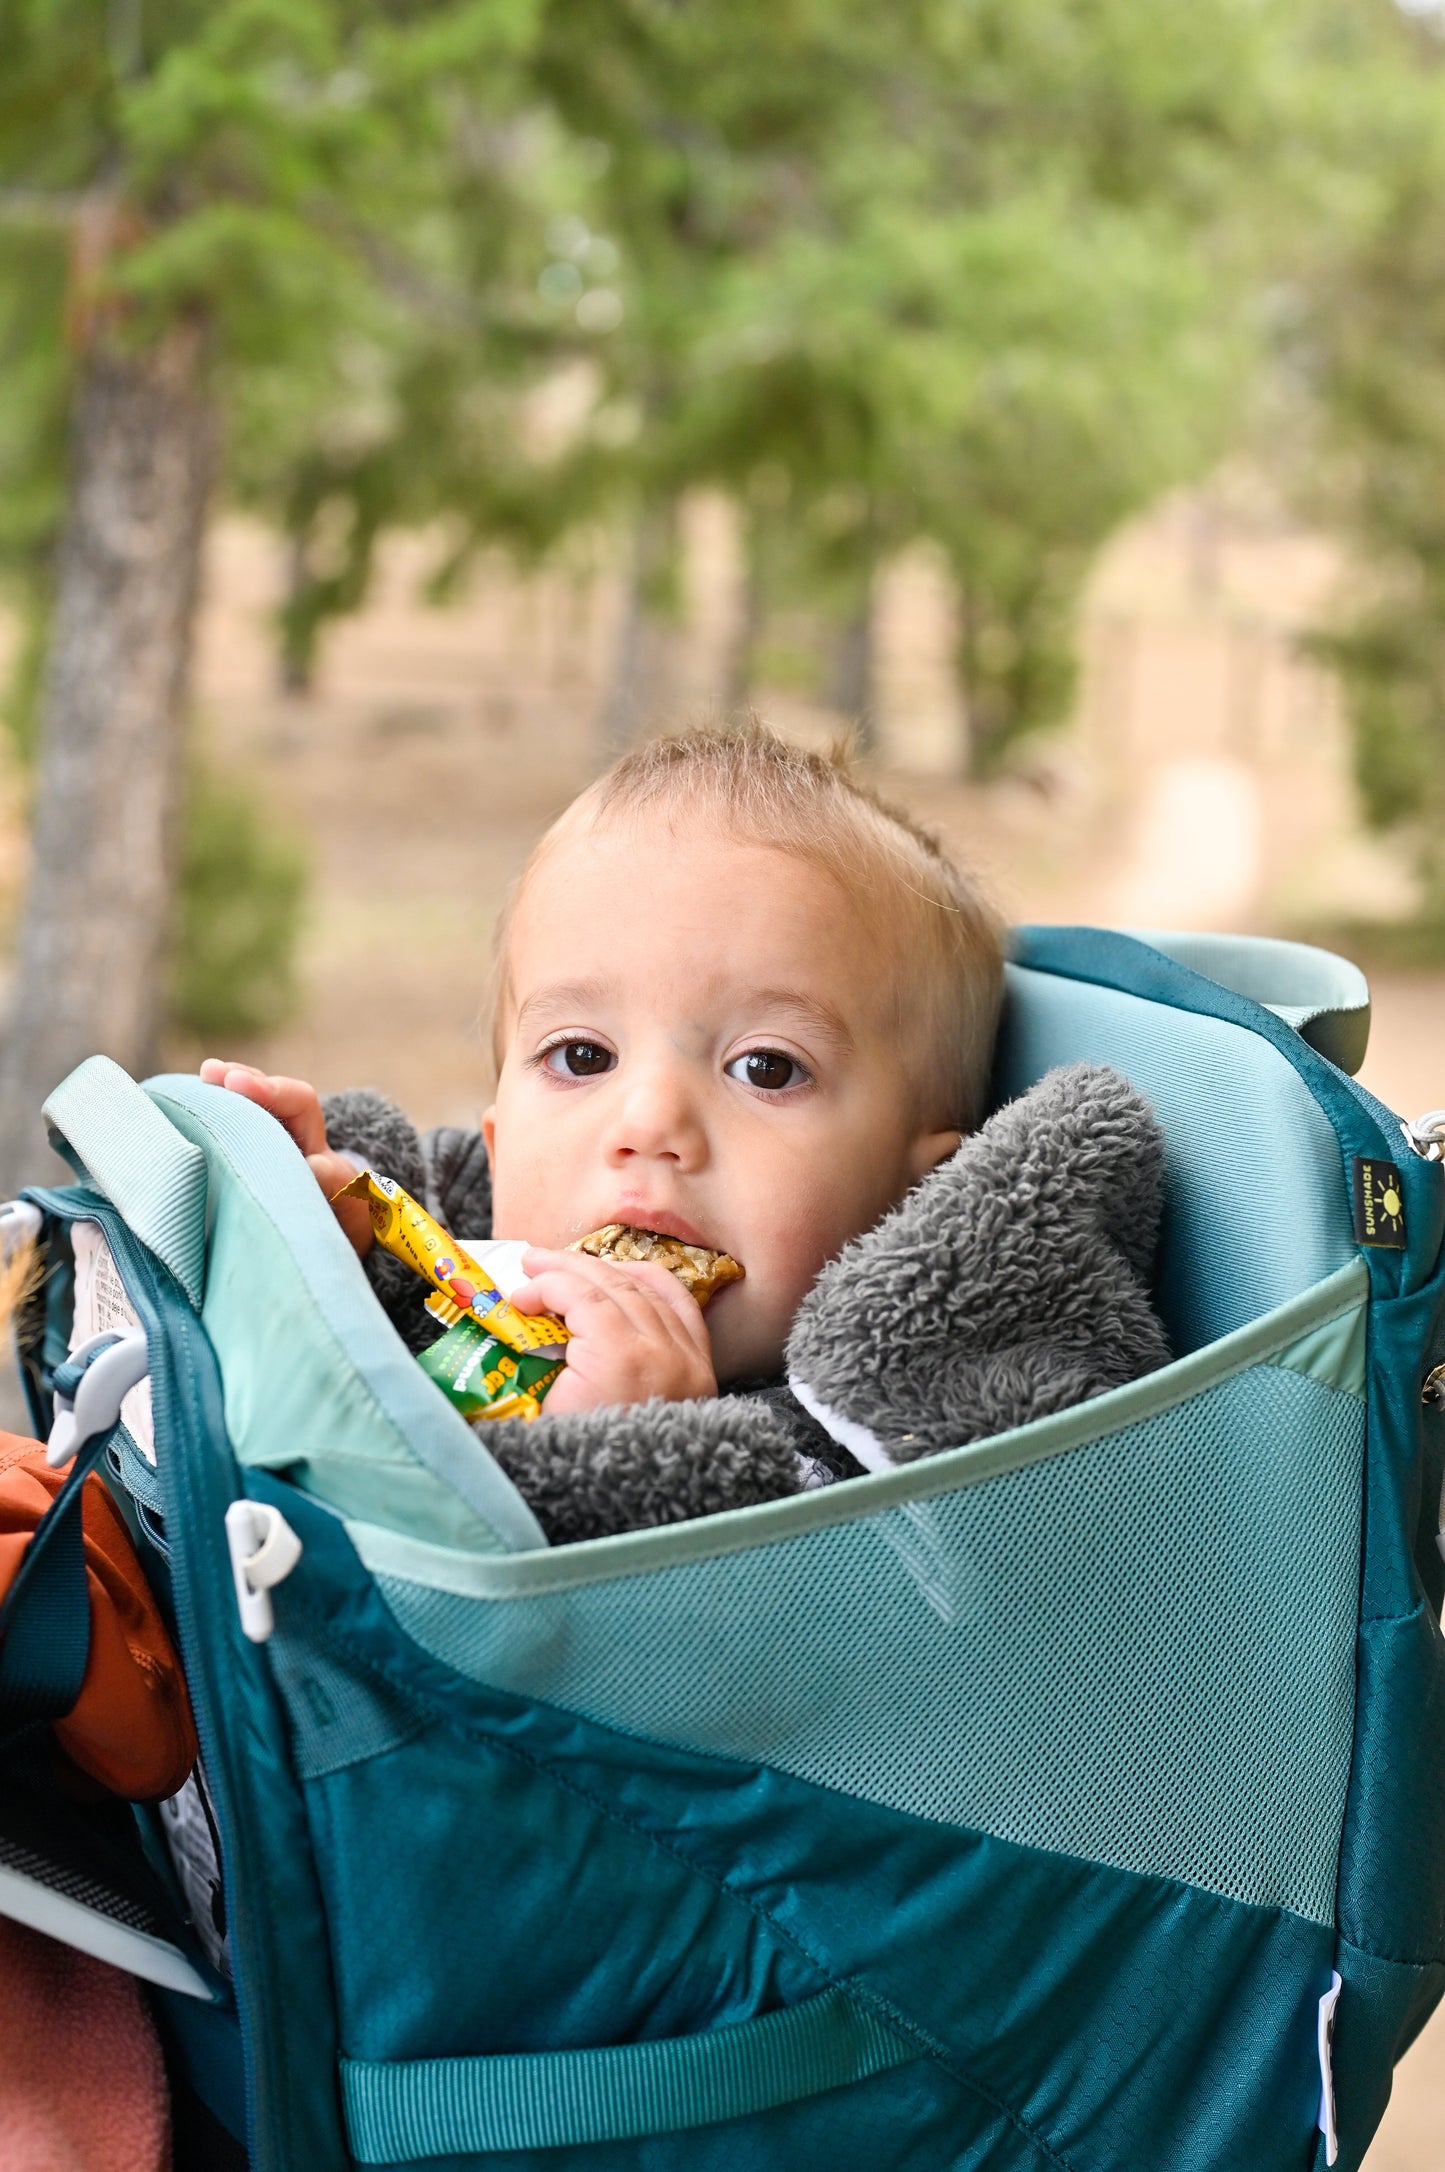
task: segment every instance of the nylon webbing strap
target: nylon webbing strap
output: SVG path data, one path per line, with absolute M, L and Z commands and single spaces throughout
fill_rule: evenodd
M 342 2092 L 351 2151 L 362 2164 L 392 2164 L 434 2157 L 583 2145 L 681 2130 L 740 2117 L 857 2081 L 920 2056 L 918 2048 L 856 2006 L 843 1991 L 831 1990 L 797 2006 L 699 2035 L 588 2050 L 399 2062 L 341 2061 Z
M 103 1454 L 110 1432 L 88 1441 L 30 1540 L 15 1579 L 0 1608 L 0 1749 L 6 1749 L 37 1726 L 69 1714 L 79 1697 L 89 1652 L 90 1610 L 82 1525 L 82 1491 L 86 1478 Z
M 206 1223 L 207 1166 L 203 1149 L 183 1136 L 135 1081 L 113 1060 L 99 1055 L 88 1058 L 55 1089 L 43 1107 L 46 1120 L 69 1144 L 98 1188 L 112 1201 L 134 1233 L 171 1271 L 193 1305 L 200 1306 L 204 1287 Z

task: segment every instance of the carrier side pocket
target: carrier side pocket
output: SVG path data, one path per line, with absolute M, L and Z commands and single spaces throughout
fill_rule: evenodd
M 756 2113 L 855 2082 L 922 2056 L 917 2048 L 834 1987 L 800 2004 L 701 2034 L 590 2049 L 392 2062 L 341 2060 L 342 2095 L 350 2149 L 360 2163 L 390 2165 L 437 2157 L 600 2143 L 683 2130 Z

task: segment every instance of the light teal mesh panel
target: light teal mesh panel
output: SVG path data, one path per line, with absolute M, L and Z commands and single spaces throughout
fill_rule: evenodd
M 1149 1097 L 1166 1136 L 1167 1212 L 1156 1293 L 1177 1354 L 1192 1350 L 1262 1314 L 1346 1264 L 1355 1252 L 1345 1175 L 1335 1131 L 1291 1065 L 1269 1042 L 1239 1026 L 1038 971 L 1012 968 L 996 1079 L 1003 1097 L 1015 1096 L 1054 1065 L 1081 1060 L 1113 1065 Z
M 643 1575 L 501 1601 L 445 1593 L 391 1576 L 378 1579 L 399 1621 L 421 1644 L 460 1671 L 660 1740 L 761 1762 L 910 1812 L 1329 1920 L 1352 1733 L 1363 1403 L 1299 1372 L 1261 1365 L 1119 1433 L 921 1503 Z

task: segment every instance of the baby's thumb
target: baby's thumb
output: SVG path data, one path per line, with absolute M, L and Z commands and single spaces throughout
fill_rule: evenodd
M 307 1155 L 307 1163 L 328 1201 L 344 1233 L 359 1257 L 365 1257 L 372 1247 L 374 1235 L 368 1203 L 363 1199 L 336 1196 L 357 1176 L 356 1165 L 347 1155 L 331 1151 Z

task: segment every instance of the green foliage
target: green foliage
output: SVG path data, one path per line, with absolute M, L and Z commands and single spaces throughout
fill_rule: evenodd
M 34 747 L 65 472 L 65 438 L 71 373 L 62 335 L 66 281 L 66 254 L 56 234 L 27 227 L 9 233 L 0 225 L 0 488 L 0 598 L 20 620 L 20 637 L 7 686 L 0 690 L 0 720 L 22 758 L 28 762 Z
M 308 858 L 298 843 L 277 832 L 256 799 L 237 783 L 199 771 L 193 778 L 186 814 L 169 1003 L 171 1024 L 209 1042 L 264 1032 L 283 1022 L 293 1006 L 296 992 L 296 952 L 308 885 Z
M 1260 203 L 1276 158 L 1270 134 L 1295 13 L 1285 0 L 1211 0 L 1187 14 L 1085 0 L 1022 0 L 960 9 L 938 1 L 877 16 L 860 8 L 660 11 L 618 53 L 607 47 L 609 8 L 591 7 L 569 64 L 544 37 L 543 63 L 568 122 L 606 139 L 610 159 L 591 196 L 592 214 L 620 237 L 627 320 L 605 348 L 599 418 L 632 411 L 638 436 L 616 464 L 619 496 L 644 499 L 707 479 L 743 500 L 761 589 L 810 587 L 822 610 L 846 615 L 884 555 L 921 536 L 943 545 L 966 600 L 959 656 L 979 766 L 994 766 L 1013 737 L 1056 721 L 1070 698 L 1073 606 L 1095 550 L 1121 519 L 1168 486 L 1202 471 L 1228 442 L 1257 348 L 1249 307 L 1256 283 Z
M 48 587 L 36 581 L 27 591 L 19 587 L 16 598 L 20 621 L 20 636 L 9 680 L 0 699 L 0 720 L 22 765 L 29 767 L 36 749 L 49 632 Z
M 227 428 L 227 489 L 285 530 L 294 573 L 279 632 L 288 677 L 306 678 L 322 625 L 365 601 L 378 540 L 390 527 L 430 525 L 444 540 L 432 577 L 439 597 L 494 543 L 530 561 L 605 520 L 651 536 L 690 486 L 721 485 L 743 508 L 757 591 L 837 625 L 855 622 L 883 558 L 922 537 L 944 552 L 961 595 L 959 661 L 976 767 L 988 771 L 1068 709 L 1077 600 L 1099 545 L 1132 511 L 1208 468 L 1240 435 L 1266 348 L 1283 344 L 1261 295 L 1308 292 L 1318 306 L 1291 381 L 1302 404 L 1324 394 L 1338 446 L 1370 446 L 1352 520 L 1370 552 L 1383 537 L 1409 578 L 1380 603 L 1391 627 L 1421 580 L 1445 439 L 1434 390 L 1441 289 L 1432 214 L 1445 173 L 1432 36 L 1382 0 L 1206 0 L 1155 9 L 1125 0 L 713 0 L 173 0 L 163 9 L 114 0 L 100 39 L 94 0 L 0 0 L 0 568 L 43 613 L 72 343 L 94 336 L 147 339 L 178 315 L 205 319 Z M 1340 668 L 1375 675 L 1371 732 L 1398 800 L 1425 709 L 1400 676 L 1431 672 L 1419 629 L 1391 649 L 1394 696 L 1379 694 L 1382 630 L 1364 628 Z M 83 197 L 70 256 L 25 206 Z M 676 561 L 649 541 L 635 554 L 659 610 L 676 589 Z M 545 395 L 571 373 L 585 392 L 566 429 L 543 426 Z M 1397 177 L 1382 190 L 1355 178 L 1374 161 Z
M 1354 10 L 1356 96 L 1329 113 L 1337 162 L 1353 184 L 1336 188 L 1328 243 L 1301 250 L 1293 301 L 1279 337 L 1287 390 L 1307 393 L 1312 427 L 1293 446 L 1297 495 L 1308 513 L 1331 524 L 1346 542 L 1354 565 L 1337 626 L 1311 645 L 1340 674 L 1353 733 L 1356 771 L 1365 812 L 1378 827 L 1404 827 L 1415 843 L 1425 890 L 1425 917 L 1437 926 L 1445 915 L 1445 509 L 1445 238 L 1439 212 L 1445 178 L 1445 24 Z

